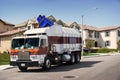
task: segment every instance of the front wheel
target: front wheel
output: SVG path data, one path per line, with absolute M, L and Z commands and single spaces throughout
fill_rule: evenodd
M 42 68 L 43 70 L 47 70 L 51 68 L 51 61 L 49 57 L 46 57 Z
M 26 71 L 28 67 L 24 67 L 18 66 L 19 70 L 24 71 L 22 72 Z

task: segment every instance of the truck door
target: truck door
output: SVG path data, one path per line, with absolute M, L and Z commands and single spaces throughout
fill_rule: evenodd
M 41 38 L 40 43 L 40 54 L 47 54 L 48 52 L 48 45 L 47 38 Z

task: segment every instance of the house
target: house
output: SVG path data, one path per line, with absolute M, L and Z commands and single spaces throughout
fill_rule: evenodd
M 106 48 L 117 49 L 118 46 L 117 45 L 118 40 L 120 40 L 120 26 L 114 26 L 110 27 L 100 28 L 99 31 L 100 35 L 99 40 L 99 45 Z
M 35 28 L 38 28 L 39 26 L 38 22 L 37 21 L 35 17 L 34 19 L 30 19 L 19 24 L 15 25 L 16 26 L 12 29 L 18 29 L 27 30 Z
M 91 26 L 84 25 L 83 28 L 83 34 L 84 48 L 85 46 L 85 39 L 89 39 L 94 40 L 94 48 L 102 48 L 100 47 L 104 48 L 117 49 L 117 41 L 120 40 L 120 26 L 114 26 L 99 28 Z
M 4 33 L 5 33 L 13 29 L 14 28 L 14 24 L 9 23 L 1 19 L 0 20 L 0 34 L 1 35 Z M 1 36 L 0 35 L 0 52 L 3 50 L 3 45 L 4 47 L 8 45 L 6 45 L 7 43 L 6 39 L 9 37 L 4 38 Z

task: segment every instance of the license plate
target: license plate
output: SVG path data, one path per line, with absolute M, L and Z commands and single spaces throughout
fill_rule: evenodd
M 25 66 L 25 64 L 23 63 L 21 63 L 21 66 Z

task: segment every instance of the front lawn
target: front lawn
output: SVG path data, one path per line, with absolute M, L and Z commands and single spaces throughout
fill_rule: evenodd
M 0 65 L 10 64 L 9 63 L 10 59 L 10 55 L 5 53 L 3 54 L 0 53 Z

